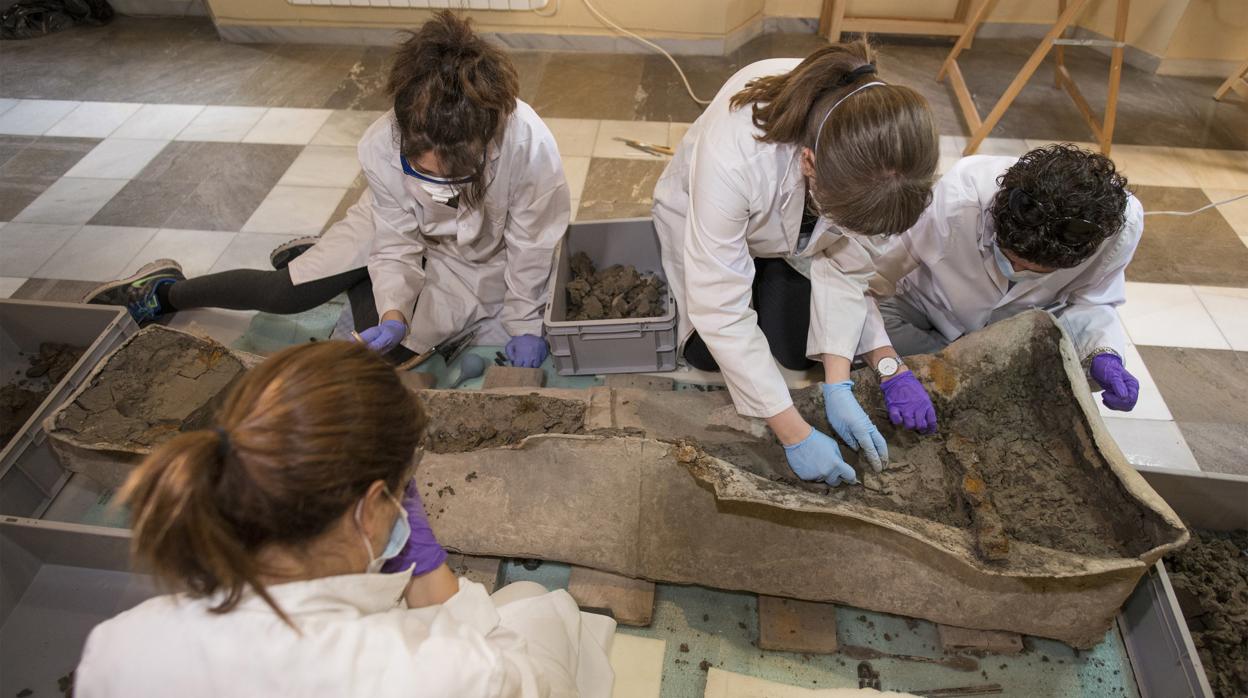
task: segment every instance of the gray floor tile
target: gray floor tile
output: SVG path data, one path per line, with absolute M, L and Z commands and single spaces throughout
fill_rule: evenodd
M 546 52 L 530 51 L 510 51 L 509 55 L 519 75 L 520 87 L 519 99 L 531 104 L 535 101 L 544 71 L 545 66 L 551 54 Z
M 327 99 L 321 106 L 333 109 L 366 110 L 387 110 L 393 106 L 390 98 L 386 91 L 386 85 L 392 61 L 393 51 L 390 47 L 370 47 L 365 49 L 348 69 Z
M 1138 346 L 1137 348 L 1173 417 L 1178 422 L 1207 422 L 1248 424 L 1248 403 L 1242 397 L 1248 394 L 1248 354 L 1233 351 L 1150 346 Z
M 78 281 L 38 278 L 30 278 L 10 297 L 18 299 L 77 303 L 81 301 L 87 293 L 100 284 L 94 281 Z
M 10 221 L 26 208 L 56 181 L 56 177 L 0 177 L 0 221 Z
M 569 54 L 552 54 L 544 69 L 542 79 L 532 106 L 541 116 L 573 118 L 636 119 L 637 97 L 645 61 L 644 56 L 628 54 Z
M 170 228 L 225 231 L 236 231 L 240 230 L 273 187 L 276 179 L 243 176 L 238 177 L 209 179 L 200 183 L 168 218 L 163 226 Z
M 1178 424 L 1201 469 L 1205 471 L 1248 476 L 1248 424 L 1213 422 L 1182 422 Z
M 59 177 L 63 175 L 97 145 L 100 141 L 96 139 L 41 137 L 14 154 L 0 167 L 0 178 L 9 177 Z
M 237 88 L 227 100 L 232 104 L 316 108 L 325 107 L 366 51 L 361 47 L 310 45 L 268 45 L 261 48 L 268 56 Z
M 34 201 L 15 217 L 16 221 L 39 223 L 86 223 L 114 196 L 127 184 L 126 180 L 76 178 L 62 177 L 52 184 Z
M 27 146 L 35 141 L 38 138 L 34 136 L 27 136 L 0 134 L 0 168 Z
M 582 221 L 599 219 L 649 216 L 653 201 L 654 187 L 667 164 L 667 160 L 657 161 L 605 158 L 593 158 L 590 163 L 576 219 Z
M 1192 216 L 1151 216 L 1146 219 L 1144 234 L 1134 257 L 1126 271 L 1126 278 L 1131 281 L 1224 286 L 1248 287 L 1248 250 L 1223 216 L 1215 208 Z M 1210 203 L 1203 190 L 1188 188 L 1154 187 L 1132 187 L 1146 210 L 1190 211 Z
M 169 180 L 132 180 L 97 213 L 89 222 L 94 225 L 129 226 L 158 228 L 165 227 L 165 223 L 198 186 L 197 182 Z
M 670 62 L 661 55 L 647 55 L 640 83 L 636 113 L 637 120 L 691 122 L 703 113 L 704 106 L 693 101 Z M 726 80 L 742 66 L 728 57 L 700 56 L 681 56 L 676 59 L 689 79 L 695 93 L 700 99 L 711 100 Z
M 299 146 L 248 143 L 183 142 L 172 142 L 134 178 L 141 181 L 202 182 L 211 180 L 244 177 L 260 182 L 268 181 L 274 185 L 303 149 Z

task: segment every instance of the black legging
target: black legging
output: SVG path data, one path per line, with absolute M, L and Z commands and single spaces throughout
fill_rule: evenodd
M 755 276 L 752 290 L 753 302 L 758 324 L 767 339 L 772 354 L 783 367 L 793 370 L 805 370 L 816 364 L 805 356 L 810 319 L 811 282 L 781 258 L 755 258 Z M 685 345 L 684 358 L 693 367 L 701 370 L 718 371 L 719 365 L 696 330 Z
M 325 303 L 344 292 L 348 295 L 357 332 L 378 324 L 378 315 L 373 297 L 371 280 L 365 267 L 296 285 L 291 282 L 289 268 L 275 271 L 240 269 L 205 275 L 174 283 L 169 288 L 167 310 L 172 311 L 199 308 L 220 308 L 238 310 L 254 310 L 277 314 L 289 314 L 305 312 Z

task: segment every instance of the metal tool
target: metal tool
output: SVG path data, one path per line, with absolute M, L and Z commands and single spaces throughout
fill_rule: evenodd
M 463 382 L 482 376 L 486 367 L 485 360 L 477 354 L 466 354 L 460 362 L 460 364 L 457 377 L 451 383 L 450 388 L 458 388 Z
M 478 330 L 477 326 L 472 326 L 451 337 L 428 350 L 410 359 L 399 366 L 399 370 L 409 370 L 419 366 L 436 354 L 443 356 L 447 366 L 451 365 L 476 336 Z
M 910 693 L 927 698 L 949 698 L 953 697 L 1002 694 L 1004 690 L 1000 684 L 983 684 L 983 685 L 923 690 L 911 690 Z
M 646 143 L 641 141 L 619 137 L 613 139 L 622 142 L 628 146 L 637 150 L 656 156 L 672 156 L 675 152 L 674 148 L 667 146 Z

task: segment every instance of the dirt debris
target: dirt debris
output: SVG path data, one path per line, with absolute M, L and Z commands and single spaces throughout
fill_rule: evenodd
M 25 370 L 18 369 L 13 380 L 0 387 L 0 448 L 4 447 L 18 432 L 52 390 L 68 373 L 84 352 L 85 348 L 66 344 L 46 342 L 41 344 L 36 354 L 18 354 L 30 364 Z
M 157 446 L 181 432 L 203 428 L 209 424 L 220 399 L 245 370 L 241 362 L 224 347 L 183 333 L 151 327 L 133 336 L 124 350 L 113 354 L 73 402 L 60 413 L 56 425 L 57 434 L 71 436 L 80 443 L 106 443 L 134 445 L 149 448 Z
M 583 432 L 587 403 L 536 395 L 521 395 L 466 393 L 462 391 L 429 391 L 422 395 L 431 418 L 426 437 L 426 446 L 432 453 L 456 453 L 514 444 L 531 435 L 548 433 L 575 434 Z
M 1248 530 L 1222 532 L 1190 528 L 1192 536 L 1187 546 L 1165 558 L 1165 564 L 1198 653 L 1215 695 L 1222 696 L 1248 696 Z
M 655 275 L 641 273 L 632 265 L 614 265 L 598 272 L 589 256 L 582 252 L 574 255 L 570 261 L 571 278 L 566 287 L 568 303 L 567 320 L 576 321 L 655 317 L 664 314 L 665 284 Z

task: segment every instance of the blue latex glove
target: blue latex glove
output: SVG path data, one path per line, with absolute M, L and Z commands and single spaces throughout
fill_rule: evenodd
M 411 568 L 413 577 L 429 573 L 446 562 L 448 555 L 436 540 L 430 526 L 415 480 L 409 480 L 405 489 L 402 506 L 406 513 L 411 533 L 406 543 L 399 554 L 383 563 L 381 570 L 386 573 L 390 573 Z
M 408 330 L 404 322 L 396 320 L 385 320 L 378 325 L 367 329 L 360 334 L 360 338 L 370 349 L 380 353 L 386 353 L 397 345 L 407 336 Z
M 1139 387 L 1138 380 L 1125 369 L 1121 358 L 1113 354 L 1099 354 L 1092 359 L 1090 370 L 1092 377 L 1103 388 L 1102 401 L 1108 409 L 1119 411 L 1129 411 L 1133 409 L 1138 399 Z
M 858 403 L 852 392 L 853 381 L 846 380 L 841 382 L 829 384 L 825 383 L 822 387 L 826 413 L 829 423 L 844 442 L 852 448 L 860 452 L 875 472 L 880 472 L 887 463 L 888 457 L 886 441 Z
M 549 352 L 545 340 L 540 337 L 530 334 L 526 334 L 511 338 L 506 345 L 504 351 L 513 366 L 535 368 L 540 367 Z
M 881 387 L 891 423 L 925 434 L 935 433 L 937 426 L 936 414 L 930 398 L 921 384 L 911 371 L 908 370 L 881 383 Z
M 844 483 L 857 484 L 855 471 L 842 459 L 838 444 L 833 439 L 816 429 L 812 429 L 811 434 L 805 439 L 795 444 L 784 447 L 788 462 L 793 471 L 803 480 L 824 482 L 834 487 Z

